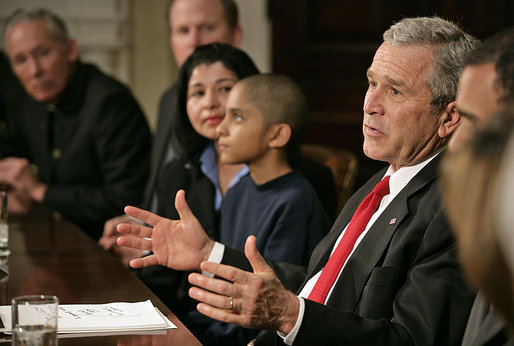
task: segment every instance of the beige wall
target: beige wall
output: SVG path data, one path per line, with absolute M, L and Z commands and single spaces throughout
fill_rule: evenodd
M 240 22 L 243 27 L 243 39 L 241 48 L 249 54 L 262 72 L 271 72 L 271 24 L 267 17 L 267 9 L 266 5 L 269 0 L 236 0 L 240 13 Z
M 151 127 L 154 129 L 156 124 L 159 100 L 164 90 L 171 85 L 175 78 L 177 72 L 177 68 L 173 60 L 169 43 L 169 39 L 166 14 L 167 0 L 132 0 L 132 6 L 133 64 L 133 77 L 132 84 L 133 90 L 143 106 Z

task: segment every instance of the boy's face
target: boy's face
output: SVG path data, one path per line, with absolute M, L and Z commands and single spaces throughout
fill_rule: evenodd
M 254 106 L 246 101 L 244 95 L 244 85 L 237 84 L 229 93 L 226 105 L 226 112 L 223 120 L 218 126 L 216 130 L 219 136 L 216 145 L 219 157 L 222 162 L 231 164 L 244 163 L 250 164 L 263 157 L 268 149 L 268 127 L 264 124 L 264 120 L 261 112 Z

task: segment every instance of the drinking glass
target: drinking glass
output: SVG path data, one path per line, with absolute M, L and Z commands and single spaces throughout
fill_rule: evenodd
M 12 345 L 21 346 L 53 346 L 57 345 L 58 298 L 56 296 L 38 295 L 32 296 L 22 296 L 14 298 L 11 305 L 12 313 Z
M 0 251 L 8 249 L 9 230 L 7 222 L 8 210 L 8 196 L 6 191 L 0 189 Z

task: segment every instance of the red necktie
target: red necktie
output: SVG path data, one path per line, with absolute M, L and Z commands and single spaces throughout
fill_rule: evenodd
M 352 250 L 356 241 L 367 225 L 372 216 L 379 207 L 382 197 L 389 194 L 389 180 L 390 176 L 385 176 L 375 187 L 371 192 L 361 203 L 355 212 L 350 222 L 344 235 L 336 249 L 330 257 L 308 298 L 310 300 L 323 304 L 342 267 Z

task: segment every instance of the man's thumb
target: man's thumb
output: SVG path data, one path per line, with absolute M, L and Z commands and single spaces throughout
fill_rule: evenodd
M 258 251 L 256 247 L 256 237 L 252 235 L 247 238 L 245 245 L 245 254 L 251 265 L 254 271 L 254 273 L 258 273 L 266 271 L 271 270 L 267 263 Z
M 179 217 L 182 221 L 186 221 L 190 219 L 192 217 L 194 217 L 185 199 L 185 191 L 183 190 L 179 190 L 176 194 L 175 203 L 175 207 L 179 215 Z

